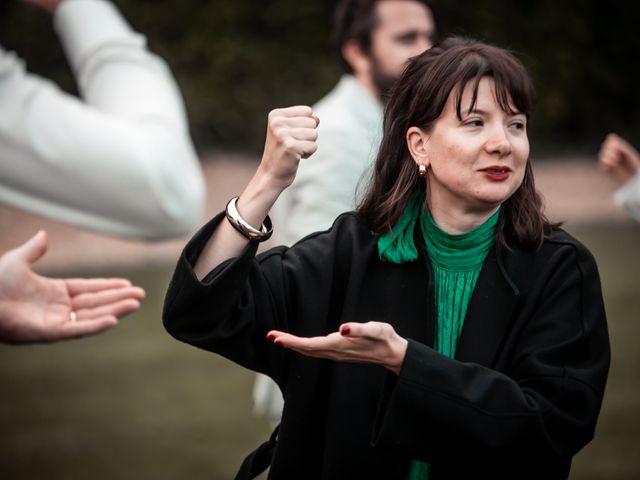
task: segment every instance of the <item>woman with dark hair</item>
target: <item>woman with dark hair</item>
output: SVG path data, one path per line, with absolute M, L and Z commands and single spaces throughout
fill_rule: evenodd
M 267 214 L 279 194 L 292 182 L 299 161 L 315 151 L 317 120 L 308 107 L 292 107 L 270 113 L 265 152 L 256 173 L 240 197 L 230 201 L 226 210 L 207 223 L 185 247 L 167 294 L 163 319 L 169 332 L 180 340 L 224 356 L 245 367 L 270 375 L 284 392 L 285 406 L 280 432 L 245 462 L 241 473 L 249 477 L 271 462 L 270 479 L 568 478 L 572 457 L 593 438 L 610 362 L 607 328 L 596 264 L 586 248 L 544 217 L 533 179 L 526 126 L 532 105 L 532 86 L 523 65 L 508 51 L 470 40 L 450 39 L 413 59 L 395 87 L 385 113 L 384 135 L 369 193 L 357 211 L 340 216 L 329 231 L 312 234 L 290 248 L 278 247 L 255 257 L 258 243 L 272 231 Z

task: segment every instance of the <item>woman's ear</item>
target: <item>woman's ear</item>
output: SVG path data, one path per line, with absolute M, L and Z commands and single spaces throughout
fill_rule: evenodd
M 411 156 L 417 165 L 423 165 L 428 168 L 430 165 L 427 144 L 430 136 L 419 128 L 414 126 L 412 126 L 407 130 L 406 139 L 408 150 Z

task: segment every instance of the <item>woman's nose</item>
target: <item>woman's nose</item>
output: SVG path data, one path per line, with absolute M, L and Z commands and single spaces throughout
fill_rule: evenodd
M 509 140 L 507 132 L 505 127 L 501 126 L 497 126 L 491 130 L 490 137 L 486 144 L 486 148 L 490 153 L 497 154 L 502 157 L 507 155 L 511 153 L 511 144 Z

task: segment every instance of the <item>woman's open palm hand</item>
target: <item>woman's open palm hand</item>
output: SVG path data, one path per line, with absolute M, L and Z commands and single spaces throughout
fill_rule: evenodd
M 372 321 L 365 323 L 358 323 L 352 322 L 341 325 L 339 331 L 326 336 L 312 337 L 299 337 L 288 333 L 275 330 L 269 332 L 267 338 L 277 345 L 289 348 L 306 356 L 329 359 L 342 362 L 369 363 L 381 365 L 398 374 L 405 356 L 408 341 L 399 336 L 390 324 Z

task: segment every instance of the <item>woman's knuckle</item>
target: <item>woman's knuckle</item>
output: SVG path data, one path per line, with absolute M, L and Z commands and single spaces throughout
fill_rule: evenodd
M 289 135 L 285 135 L 282 141 L 284 146 L 287 150 L 291 150 L 295 147 L 296 143 L 295 139 Z
M 270 123 L 274 121 L 275 119 L 279 118 L 281 111 L 281 109 L 272 109 L 268 114 L 268 120 Z

